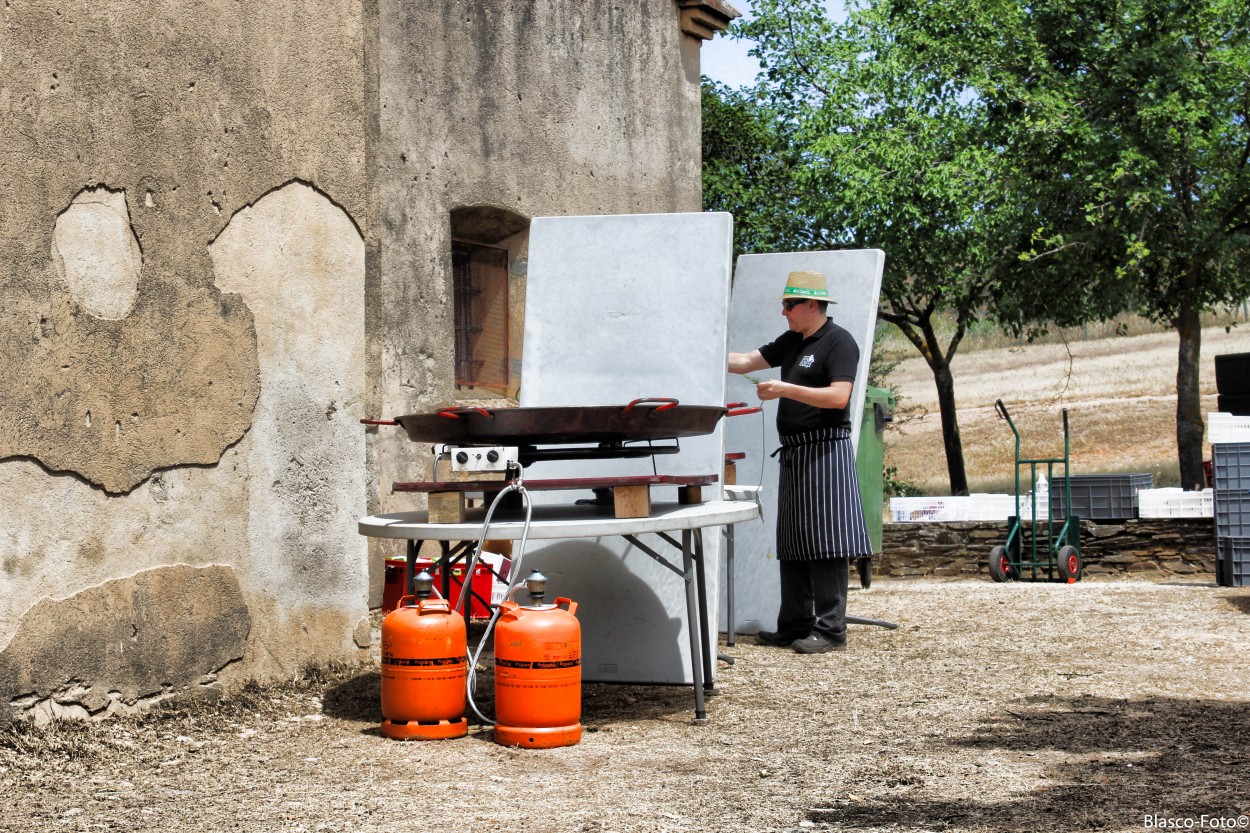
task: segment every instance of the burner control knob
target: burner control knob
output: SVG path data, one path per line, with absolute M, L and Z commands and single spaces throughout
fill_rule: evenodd
M 486 456 L 487 460 L 491 463 L 496 463 L 499 459 L 500 456 L 498 450 L 492 449 L 487 452 Z
M 467 463 L 469 459 L 467 452 L 463 451 L 459 451 L 456 455 L 456 459 L 458 463 L 463 464 Z

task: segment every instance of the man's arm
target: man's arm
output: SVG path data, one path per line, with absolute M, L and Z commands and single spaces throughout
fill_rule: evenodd
M 849 381 L 834 381 L 826 388 L 807 387 L 777 380 L 767 380 L 757 385 L 757 392 L 761 400 L 768 400 L 780 398 L 789 398 L 817 408 L 844 409 L 849 402 L 853 384 Z
M 732 373 L 741 374 L 768 369 L 769 365 L 758 349 L 749 353 L 740 353 L 730 352 L 728 356 L 728 370 Z

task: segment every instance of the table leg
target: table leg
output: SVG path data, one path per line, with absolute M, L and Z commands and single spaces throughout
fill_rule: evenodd
M 712 693 L 714 687 L 713 674 L 713 664 L 715 660 L 715 647 L 711 637 L 706 587 L 706 566 L 704 546 L 704 529 L 700 528 L 693 531 L 695 560 L 697 569 L 696 576 L 697 593 L 699 600 L 699 616 L 703 678 L 705 692 Z
M 703 683 L 703 650 L 698 619 L 701 614 L 697 594 L 696 567 L 692 544 L 692 534 L 690 530 L 682 530 L 682 550 L 688 625 L 690 644 L 692 677 L 695 697 L 695 724 L 703 724 L 707 722 Z
M 735 646 L 736 638 L 736 623 L 734 605 L 735 600 L 734 587 L 734 567 L 735 545 L 734 534 L 735 524 L 727 524 L 725 528 L 726 540 L 726 580 L 727 602 L 727 645 L 731 647 Z
M 406 542 L 405 595 L 415 595 L 415 576 L 416 574 L 415 565 L 419 543 L 409 538 Z

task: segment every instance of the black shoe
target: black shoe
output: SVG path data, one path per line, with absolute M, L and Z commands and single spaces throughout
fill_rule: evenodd
M 755 634 L 757 642 L 762 645 L 777 647 L 790 647 L 801 634 L 780 632 L 760 631 Z
M 791 644 L 792 649 L 801 654 L 813 654 L 826 653 L 832 651 L 845 651 L 847 646 L 845 639 L 838 641 L 818 633 L 813 633 L 803 638 L 794 640 Z

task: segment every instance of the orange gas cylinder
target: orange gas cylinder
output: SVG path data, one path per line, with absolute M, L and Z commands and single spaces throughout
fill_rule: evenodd
M 495 632 L 495 691 L 496 723 L 493 739 L 500 744 L 533 748 L 546 748 L 573 745 L 579 742 L 582 730 L 580 722 L 581 674 L 580 625 L 575 615 L 577 604 L 566 598 L 557 598 L 554 604 L 544 604 L 546 578 L 536 571 L 526 581 L 532 604 L 523 607 L 512 601 L 504 601 Z
M 381 734 L 394 739 L 439 739 L 461 737 L 467 733 L 467 721 L 465 717 L 467 668 L 465 623 L 462 616 L 454 612 L 446 600 L 429 598 L 433 579 L 423 571 L 415 580 L 417 596 L 402 596 L 398 608 L 384 618 L 381 630 L 382 654 L 381 701 L 384 720 L 381 725 Z

